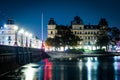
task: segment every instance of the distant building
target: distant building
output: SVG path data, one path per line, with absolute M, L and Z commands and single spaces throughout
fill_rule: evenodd
M 18 28 L 18 27 L 14 22 L 12 19 L 8 19 L 8 20 L 4 26 L 0 28 L 0 45 L 4 45 L 15 46 L 30 47 L 35 48 L 41 48 L 41 40 L 40 40 L 33 35 L 29 33 L 28 32 L 23 30 L 23 29 Z
M 81 38 L 83 40 L 79 42 L 80 46 L 78 47 L 89 49 L 94 49 L 95 48 L 95 44 L 97 39 L 96 34 L 97 36 L 100 32 L 100 30 L 99 29 L 103 26 L 97 25 L 89 25 L 91 24 L 85 25 L 82 20 L 79 16 L 75 16 L 73 21 L 71 21 L 71 26 L 69 27 L 74 35 L 75 35 Z M 56 29 L 58 25 L 56 23 L 54 19 L 55 18 L 50 18 L 48 25 L 48 37 L 53 38 L 54 38 L 54 37 L 59 31 L 58 30 L 60 29 Z
M 10 18 L 7 22 L 7 24 L 6 24 L 2 27 L 0 29 L 0 44 L 3 45 L 14 45 L 15 41 L 15 33 L 14 26 L 15 28 L 14 21 L 11 19 Z
M 57 24 L 56 23 L 54 20 L 54 18 L 50 18 L 48 25 L 48 37 L 54 38 L 54 37 L 57 32 L 56 28 Z

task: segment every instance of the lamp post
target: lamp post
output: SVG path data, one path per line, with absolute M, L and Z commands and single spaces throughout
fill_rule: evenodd
M 26 47 L 28 47 L 28 37 L 29 33 L 27 32 L 25 32 L 26 40 Z
M 15 35 L 15 40 L 14 45 L 17 46 L 18 45 L 17 42 L 17 34 L 18 26 L 15 25 L 14 27 Z
M 21 41 L 20 45 L 23 46 L 23 37 L 24 29 L 21 29 L 19 32 L 20 35 L 21 33 L 21 40 L 19 41 Z
M 29 47 L 32 47 L 32 41 L 31 37 L 32 39 L 32 34 L 31 33 L 29 34 L 30 42 Z

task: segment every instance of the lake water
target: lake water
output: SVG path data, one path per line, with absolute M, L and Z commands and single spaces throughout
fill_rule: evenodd
M 39 62 L 35 63 L 31 63 L 23 66 L 19 68 L 14 71 L 11 72 L 3 77 L 3 80 L 120 80 L 120 56 L 108 57 L 104 57 L 105 56 L 101 57 L 91 57 L 73 58 L 61 58 L 57 59 L 53 58 L 45 59 Z

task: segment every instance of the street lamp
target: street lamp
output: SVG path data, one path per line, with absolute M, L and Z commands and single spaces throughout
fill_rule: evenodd
M 17 46 L 18 45 L 17 42 L 17 34 L 18 26 L 14 25 L 15 36 L 15 40 L 14 45 Z
M 27 32 L 25 32 L 26 40 L 26 47 L 28 47 L 28 37 L 29 33 Z
M 22 30 L 19 30 L 19 34 L 21 34 L 21 46 L 23 46 L 23 37 L 24 29 L 20 29 Z
M 30 42 L 29 46 L 32 47 L 32 39 L 31 39 L 33 35 L 31 33 L 29 34 Z

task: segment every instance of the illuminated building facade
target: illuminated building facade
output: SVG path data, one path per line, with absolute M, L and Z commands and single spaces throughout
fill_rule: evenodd
M 30 47 L 35 48 L 41 48 L 41 40 L 40 40 L 35 36 L 34 36 L 26 31 L 22 30 L 24 29 L 19 29 L 17 25 L 13 23 L 15 22 L 11 19 L 9 19 L 6 24 L 2 27 L 0 29 L 0 45 L 4 45 L 15 46 Z
M 56 28 L 57 24 L 55 23 L 54 18 L 51 18 L 48 24 L 48 37 L 54 38 L 54 36 L 55 36 L 57 32 Z
M 96 34 L 97 36 L 100 32 L 100 27 L 101 29 L 100 25 L 93 25 L 87 24 L 89 25 L 84 25 L 83 21 L 82 20 L 79 16 L 75 16 L 73 20 L 72 22 L 71 20 L 71 26 L 69 27 L 73 34 L 77 36 L 81 39 L 83 40 L 79 42 L 80 46 L 78 47 L 89 49 L 94 49 L 95 47 L 96 41 L 97 39 Z M 54 20 L 53 18 L 50 18 L 48 25 L 48 37 L 53 38 L 54 38 L 54 37 L 57 33 L 58 31 L 59 33 L 58 29 L 55 28 L 58 26 Z

